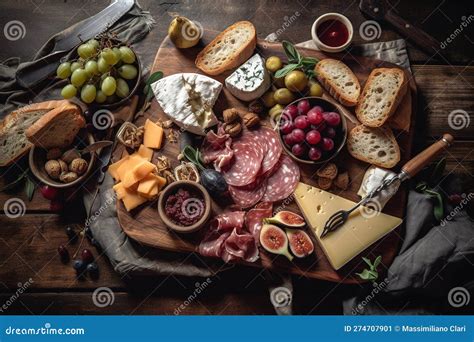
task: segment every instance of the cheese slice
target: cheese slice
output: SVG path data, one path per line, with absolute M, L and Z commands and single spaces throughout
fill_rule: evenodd
M 144 126 L 144 146 L 154 149 L 160 149 L 161 147 L 162 142 L 163 138 L 163 128 L 159 126 L 155 123 L 148 119 L 147 119 Z
M 125 193 L 125 194 L 122 198 L 123 203 L 127 211 L 130 211 L 142 204 L 148 201 L 147 200 L 147 199 L 141 196 L 136 192 L 132 190 L 125 188 L 124 187 Z
M 108 167 L 108 171 L 111 175 L 116 181 L 121 181 L 120 176 L 118 172 L 119 167 L 127 160 L 127 157 L 125 157 L 112 164 Z
M 271 84 L 270 76 L 265 66 L 265 61 L 259 54 L 255 54 L 226 79 L 225 82 L 227 89 L 236 97 L 244 101 L 251 101 L 260 97 L 270 88 Z
M 138 164 L 144 160 L 142 157 L 136 154 L 132 154 L 132 155 L 124 157 L 123 159 L 124 159 L 123 163 L 117 168 L 117 172 L 116 172 L 119 178 L 118 179 L 123 181 L 127 173 L 132 169 Z
M 137 152 L 136 151 L 137 155 L 138 155 L 150 162 L 151 162 L 153 155 L 153 150 L 150 148 L 142 144 L 139 148 Z
M 140 181 L 138 187 L 137 191 L 139 195 L 144 196 L 142 197 L 150 198 L 158 194 L 161 182 L 160 179 L 161 177 L 157 175 L 151 174 L 149 174 Z
M 134 166 L 132 170 L 129 171 L 124 177 L 122 181 L 123 185 L 128 188 L 132 186 L 144 178 L 149 174 L 156 169 L 156 166 L 146 160 L 142 159 L 139 163 Z
M 212 126 L 216 125 L 218 121 L 212 110 L 222 88 L 222 84 L 214 79 L 203 75 L 192 73 L 179 73 L 161 79 L 151 84 L 155 96 L 162 109 L 168 117 L 180 127 L 195 134 L 205 135 L 205 129 Z
M 402 223 L 402 219 L 382 213 L 370 212 L 366 214 L 362 215 L 361 211 L 355 210 L 349 217 L 345 224 L 335 231 L 327 235 L 321 239 L 320 236 L 329 217 L 337 211 L 350 209 L 356 203 L 325 191 L 300 182 L 297 187 L 294 193 L 296 202 L 304 216 L 308 225 L 314 234 L 333 268 L 339 269 L 357 255 L 382 237 L 394 229 Z

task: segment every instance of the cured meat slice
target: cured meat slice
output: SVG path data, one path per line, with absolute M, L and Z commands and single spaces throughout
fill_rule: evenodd
M 232 140 L 229 135 L 224 133 L 219 129 L 217 134 L 212 130 L 208 132 L 204 141 L 202 145 L 201 152 L 202 158 L 205 164 L 212 163 L 215 169 L 220 172 L 222 168 L 230 164 L 233 157 L 234 152 L 231 148 Z
M 256 242 L 259 243 L 260 230 L 263 225 L 262 220 L 272 216 L 273 206 L 271 202 L 261 202 L 247 213 L 245 217 L 245 224 L 248 230 L 253 236 Z
M 224 213 L 217 216 L 211 221 L 210 228 L 211 231 L 222 232 L 231 232 L 235 227 L 239 233 L 244 225 L 245 211 L 234 211 L 232 212 Z
M 263 196 L 266 190 L 266 177 L 258 177 L 253 182 L 247 185 L 240 187 L 233 186 L 229 186 L 229 192 L 234 202 L 240 207 L 244 209 L 252 206 L 256 204 Z
M 261 133 L 258 135 L 262 138 L 261 140 L 265 145 L 265 153 L 264 158 L 262 162 L 262 166 L 261 173 L 263 174 L 272 169 L 278 162 L 282 152 L 282 146 L 279 140 L 278 134 L 273 130 L 267 127 L 261 127 L 258 132 Z
M 274 202 L 285 199 L 287 197 L 295 190 L 300 178 L 300 172 L 299 168 L 293 160 L 288 156 L 282 154 L 279 161 L 276 171 L 267 179 L 267 185 L 265 193 L 261 200 L 264 202 Z
M 234 161 L 228 169 L 222 172 L 224 178 L 229 185 L 238 186 L 243 186 L 253 182 L 260 170 L 263 157 L 263 153 L 261 147 L 256 145 L 253 135 L 245 135 L 238 141 L 233 144 L 232 147 L 234 154 Z
M 224 261 L 228 262 L 227 260 L 231 261 L 239 258 L 248 262 L 253 262 L 257 260 L 259 256 L 258 248 L 255 240 L 252 234 L 247 233 L 239 234 L 235 228 L 225 242 L 225 253 L 223 257 Z
M 224 245 L 225 240 L 230 236 L 230 232 L 220 235 L 215 231 L 211 233 L 213 234 L 208 234 L 200 244 L 198 248 L 198 252 L 203 256 L 214 257 L 218 258 L 221 257 L 223 251 Z

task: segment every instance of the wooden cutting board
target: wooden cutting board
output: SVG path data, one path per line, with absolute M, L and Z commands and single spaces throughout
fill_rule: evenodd
M 204 231 L 189 235 L 181 235 L 167 229 L 159 217 L 157 209 L 157 201 L 148 203 L 130 213 L 126 211 L 121 201 L 117 201 L 118 219 L 125 233 L 130 237 L 144 244 L 166 250 L 185 253 L 192 253 L 196 251 Z M 354 275 L 354 271 L 364 268 L 358 256 L 337 272 L 331 267 L 319 246 L 315 242 L 315 255 L 306 258 L 289 262 L 286 258 L 262 252 L 260 260 L 251 264 L 258 267 L 293 273 L 315 278 L 339 282 L 352 283 L 360 281 Z M 159 48 L 151 72 L 161 70 L 167 76 L 177 73 L 188 72 L 202 73 L 194 66 L 194 59 L 206 43 L 210 42 L 217 33 L 206 31 L 200 44 L 193 48 L 181 50 L 175 48 L 169 39 L 165 39 Z M 413 116 L 416 94 L 416 86 L 414 80 L 410 77 L 410 90 L 405 97 L 394 116 L 397 120 L 391 126 L 411 128 L 407 131 L 395 130 L 402 154 L 400 165 L 409 159 L 412 145 L 413 129 Z M 344 148 L 335 161 L 337 165 L 347 170 L 351 178 L 351 185 L 346 191 L 338 192 L 338 195 L 355 201 L 359 199 L 357 192 L 369 164 L 353 159 Z M 400 240 L 400 227 L 362 252 L 362 255 L 368 255 L 372 259 L 378 255 L 382 255 L 384 265 L 390 265 L 398 249 Z M 393 67 L 393 64 L 369 58 L 338 54 L 330 57 L 343 60 L 355 73 L 363 85 L 371 70 L 377 67 Z M 404 217 L 407 198 L 406 188 L 402 186 L 397 194 L 385 207 L 384 212 L 399 217 Z M 215 113 L 219 116 L 225 108 L 248 106 L 234 97 L 224 87 L 214 108 Z M 281 44 L 259 41 L 256 51 L 266 58 L 274 54 L 286 60 Z M 179 164 L 176 158 L 179 153 L 179 144 L 165 142 L 164 147 L 154 155 L 154 159 L 161 154 L 166 155 L 175 167 Z M 153 100 L 151 107 L 143 117 L 137 119 L 136 124 L 141 125 L 147 117 L 153 120 L 166 119 L 157 101 Z M 316 186 L 313 176 L 317 167 L 299 164 L 301 171 L 301 181 Z M 321 59 L 328 57 L 321 52 L 307 49 L 299 48 L 300 54 Z M 122 155 L 124 146 L 120 146 L 114 151 L 113 158 L 117 161 Z M 224 208 L 222 204 L 213 202 L 213 214 L 221 212 Z M 297 204 L 293 202 L 286 206 L 290 210 L 299 212 Z M 213 78 L 223 83 L 229 72 Z M 348 120 L 348 130 L 356 124 Z M 275 203 L 274 208 L 278 207 L 281 203 Z M 348 110 L 349 116 L 354 110 Z

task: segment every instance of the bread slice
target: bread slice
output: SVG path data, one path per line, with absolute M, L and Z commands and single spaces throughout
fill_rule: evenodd
M 319 81 L 323 86 L 337 101 L 346 106 L 354 106 L 357 104 L 361 88 L 358 79 L 349 67 L 341 61 L 327 58 L 322 60 L 316 64 L 315 69 L 316 75 Z
M 375 128 L 362 125 L 358 125 L 350 131 L 347 141 L 347 147 L 350 154 L 354 157 L 358 159 L 381 167 L 390 168 L 394 167 L 400 160 L 400 150 L 397 142 L 390 128 L 385 126 Z
M 375 68 L 370 74 L 365 85 L 360 99 L 356 109 L 356 114 L 358 118 L 364 125 L 372 127 L 381 127 L 385 122 L 395 111 L 406 93 L 408 86 L 404 71 L 398 68 Z
M 199 53 L 195 61 L 196 66 L 205 73 L 211 75 L 218 75 L 227 70 L 233 69 L 241 65 L 251 57 L 256 46 L 256 30 L 253 24 L 248 21 L 240 21 L 230 26 L 221 33 Z
M 81 128 L 85 126 L 85 120 L 79 107 L 71 103 L 67 103 L 46 113 L 29 128 L 26 131 L 26 135 L 29 141 L 35 145 L 47 149 L 55 147 L 64 148 L 70 146 L 78 132 Z
M 68 103 L 65 99 L 58 101 L 48 101 L 27 105 L 12 112 L 5 117 L 0 123 L 0 167 L 8 166 L 19 159 L 28 152 L 32 145 L 33 144 L 27 140 L 25 133 L 26 129 L 33 125 L 38 119 L 53 109 Z

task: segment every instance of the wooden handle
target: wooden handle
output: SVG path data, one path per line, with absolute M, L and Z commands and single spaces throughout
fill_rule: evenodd
M 404 19 L 397 15 L 393 10 L 389 10 L 386 14 L 384 19 L 388 22 L 393 25 L 396 30 L 403 35 L 406 39 L 410 40 L 426 53 L 431 56 L 437 53 L 444 58 L 447 58 L 441 52 L 441 43 L 421 29 L 417 27 L 412 25 Z
M 453 136 L 449 134 L 444 134 L 442 138 L 433 144 L 417 155 L 409 161 L 402 167 L 402 171 L 406 174 L 411 178 L 413 177 L 422 169 L 428 164 L 441 152 L 452 144 L 454 140 Z

